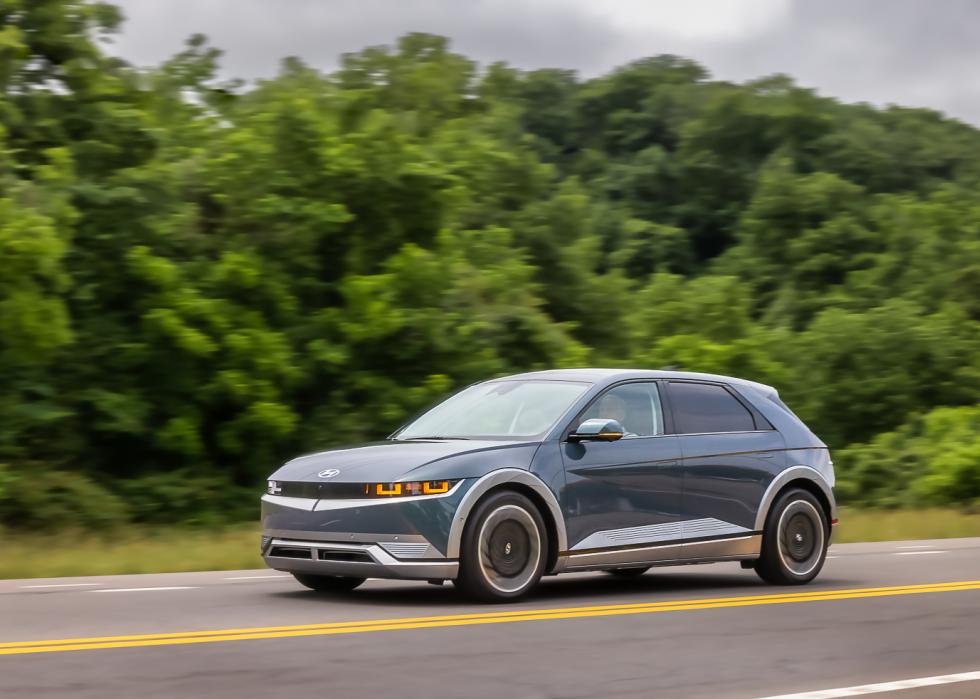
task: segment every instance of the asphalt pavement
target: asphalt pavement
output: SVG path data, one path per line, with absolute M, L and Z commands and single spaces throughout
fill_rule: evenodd
M 930 541 L 835 545 L 819 579 L 806 587 L 771 587 L 733 563 L 654 569 L 636 580 L 598 574 L 573 574 L 545 579 L 535 595 L 518 604 L 486 606 L 465 602 L 450 586 L 375 580 L 342 597 L 308 592 L 285 574 L 267 570 L 0 581 L 0 695 L 3 699 L 67 697 L 74 699 L 154 698 L 345 697 L 770 697 L 790 694 L 810 698 L 872 694 L 895 698 L 980 697 L 980 538 Z

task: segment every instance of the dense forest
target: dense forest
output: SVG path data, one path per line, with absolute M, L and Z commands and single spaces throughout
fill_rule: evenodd
M 522 71 L 502 63 L 476 65 L 438 36 L 418 34 L 342 57 L 340 68 L 328 74 L 286 57 L 277 77 L 252 84 L 221 77 L 219 51 L 197 35 L 171 60 L 150 69 L 126 64 L 105 47 L 122 20 L 116 8 L 73 0 L 7 0 L 0 10 L 0 522 L 22 527 L 106 526 L 129 521 L 207 523 L 254 516 L 260 483 L 284 458 L 316 448 L 383 436 L 420 408 L 468 382 L 519 370 L 590 365 L 680 368 L 729 373 L 769 383 L 835 450 L 842 501 L 879 506 L 980 503 L 980 131 L 930 110 L 839 103 L 778 75 L 739 85 L 716 80 L 690 59 L 656 55 L 588 80 L 562 69 Z

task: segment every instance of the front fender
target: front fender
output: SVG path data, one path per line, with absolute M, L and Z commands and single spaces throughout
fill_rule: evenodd
M 468 515 L 481 497 L 492 489 L 507 484 L 518 484 L 532 489 L 547 505 L 552 520 L 555 526 L 559 552 L 567 550 L 567 537 L 560 506 L 552 490 L 539 478 L 527 470 L 512 468 L 503 468 L 491 472 L 478 479 L 466 493 L 458 506 L 450 530 L 447 557 L 453 559 L 459 558 L 463 533 Z

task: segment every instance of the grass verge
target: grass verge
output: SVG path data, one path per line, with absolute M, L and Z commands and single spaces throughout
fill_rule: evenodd
M 980 537 L 980 514 L 968 514 L 957 510 L 938 508 L 910 510 L 858 510 L 842 507 L 839 513 L 840 522 L 833 540 L 838 543 L 969 537 Z
M 259 528 L 254 523 L 216 530 L 170 528 L 156 529 L 133 529 L 104 534 L 68 533 L 53 535 L 23 535 L 7 531 L 0 546 L 0 579 L 194 571 L 199 570 L 229 570 L 259 568 L 264 566 L 259 553 Z
M 174 528 L 130 530 L 109 534 L 22 535 L 7 531 L 0 546 L 0 579 L 193 571 L 198 570 L 229 570 L 259 568 L 264 565 L 259 555 L 259 528 L 254 523 L 212 531 Z M 835 535 L 835 543 L 962 537 L 980 537 L 980 514 L 968 514 L 949 509 L 897 510 L 858 510 L 841 507 L 840 518 L 841 522 Z

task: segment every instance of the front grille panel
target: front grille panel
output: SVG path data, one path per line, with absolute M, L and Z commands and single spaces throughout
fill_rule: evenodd
M 321 549 L 319 552 L 319 560 L 330 561 L 355 562 L 372 563 L 373 559 L 366 552 L 356 551 L 327 550 Z
M 276 481 L 277 485 L 281 490 L 277 495 L 289 497 L 316 499 L 354 499 L 366 497 L 364 484 L 354 483 L 328 483 Z
M 324 549 L 317 545 L 307 545 L 302 541 L 295 544 L 277 543 L 270 548 L 268 555 L 272 557 L 311 560 L 364 563 L 375 563 L 375 561 L 367 551 L 343 548 L 330 548 L 328 543 Z
M 311 549 L 306 547 L 284 546 L 273 546 L 270 551 L 269 555 L 276 557 L 300 559 L 312 559 L 312 554 Z

